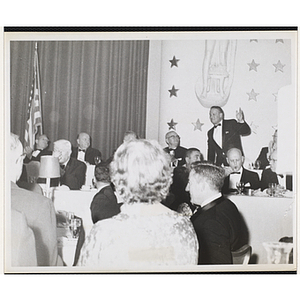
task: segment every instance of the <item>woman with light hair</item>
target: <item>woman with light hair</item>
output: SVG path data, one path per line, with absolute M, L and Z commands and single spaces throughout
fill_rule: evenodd
M 198 242 L 192 225 L 189 219 L 167 208 L 160 203 L 167 196 L 172 179 L 172 170 L 170 166 L 170 159 L 157 142 L 140 139 L 129 143 L 123 143 L 117 150 L 111 165 L 111 179 L 118 195 L 125 202 L 121 208 L 121 213 L 109 219 L 99 221 L 95 224 L 86 240 L 82 250 L 78 265 L 105 270 L 123 270 L 130 269 L 141 270 L 178 265 L 197 265 Z

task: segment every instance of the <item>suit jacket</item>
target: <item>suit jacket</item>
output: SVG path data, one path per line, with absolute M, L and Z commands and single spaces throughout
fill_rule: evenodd
M 58 261 L 56 230 L 56 216 L 53 202 L 49 199 L 37 193 L 20 188 L 13 182 L 11 182 L 11 209 L 24 213 L 29 227 L 31 228 L 34 234 L 36 251 L 37 261 L 38 266 L 53 266 L 57 265 Z
M 170 151 L 174 150 L 176 160 L 177 158 L 178 160 L 178 166 L 181 166 L 185 164 L 186 163 L 185 161 L 185 157 L 187 149 L 184 147 L 179 146 L 175 149 L 170 149 L 169 147 L 165 147 L 164 150 L 165 151 L 168 153 L 170 153 Z
M 28 266 L 37 266 L 37 262 L 36 247 L 34 235 L 32 229 L 28 226 L 26 218 L 24 213 L 12 209 L 11 212 L 11 264 L 13 267 Z
M 97 155 L 98 156 L 102 157 L 101 152 L 98 150 L 94 148 L 88 147 L 85 152 L 85 161 L 89 163 L 90 164 L 95 165 L 94 159 Z M 72 149 L 71 157 L 76 158 L 77 160 L 78 151 L 78 147 Z
M 60 184 L 62 185 L 66 185 L 72 190 L 79 190 L 85 182 L 86 168 L 86 164 L 78 160 L 71 157 L 67 164 L 64 170 L 63 174 L 60 179 Z
M 199 241 L 199 249 L 198 264 L 232 264 L 232 256 L 231 252 L 238 249 L 248 242 L 248 230 L 239 212 L 234 203 L 222 196 L 206 205 L 202 209 L 198 209 L 191 218 L 193 224 Z
M 170 192 L 174 196 L 174 200 L 169 207 L 173 210 L 177 211 L 178 207 L 181 203 L 188 203 L 191 208 L 193 207 L 190 201 L 190 193 L 185 190 L 189 180 L 189 170 L 184 166 L 179 166 L 174 169 L 173 174 L 173 181 L 170 188 Z
M 268 188 L 269 184 L 270 183 L 274 183 L 278 184 L 279 183 L 278 180 L 277 173 L 274 172 L 268 167 L 264 169 L 262 173 L 260 185 L 262 191 L 267 188 Z
M 250 188 L 255 190 L 260 188 L 260 182 L 259 177 L 257 173 L 246 169 L 242 167 L 241 182 L 242 182 L 246 185 L 248 183 L 250 184 Z M 230 175 L 225 178 L 223 187 L 222 192 L 225 194 L 230 192 L 229 185 Z
M 208 132 L 208 154 L 207 159 L 213 163 L 220 165 L 223 163 L 224 165 L 228 165 L 226 158 L 226 153 L 229 149 L 234 148 L 238 148 L 243 152 L 240 136 L 248 135 L 252 132 L 249 126 L 246 122 L 242 123 L 238 123 L 236 120 L 233 119 L 229 120 L 223 120 L 222 133 L 222 148 L 217 144 L 213 138 L 214 126 Z
M 119 213 L 120 213 L 120 204 L 118 204 L 117 199 L 111 186 L 107 186 L 103 188 L 94 196 L 94 197 L 90 207 L 93 224 L 101 220 L 110 218 Z
M 26 156 L 24 159 L 24 163 L 29 163 L 31 161 L 40 161 L 42 155 L 43 156 L 48 155 L 52 155 L 52 151 L 46 149 L 42 149 L 44 150 L 41 150 L 39 154 L 35 157 L 33 155 L 30 159 Z

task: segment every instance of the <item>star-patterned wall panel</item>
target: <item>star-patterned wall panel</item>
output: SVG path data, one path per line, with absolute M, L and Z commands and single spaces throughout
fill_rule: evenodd
M 251 160 L 255 160 L 261 148 L 267 145 L 274 132 L 271 126 L 277 122 L 277 98 L 279 89 L 291 82 L 291 39 L 276 39 L 274 34 L 272 39 L 263 39 L 255 38 L 237 40 L 237 50 L 234 65 L 234 77 L 228 101 L 223 107 L 226 119 L 236 119 L 236 109 L 241 107 L 245 115 L 245 119 L 252 130 L 252 134 L 242 138 L 243 147 Z M 161 71 L 160 76 L 161 80 L 160 91 L 161 98 L 159 115 L 160 125 L 160 143 L 165 144 L 164 134 L 169 130 L 176 130 L 181 138 L 181 145 L 187 148 L 192 147 L 199 148 L 203 154 L 207 153 L 207 132 L 212 126 L 209 116 L 209 108 L 202 107 L 197 98 L 195 90 L 196 82 L 203 80 L 202 75 L 203 64 L 205 53 L 205 40 L 185 40 L 183 41 L 164 41 L 161 56 Z M 251 150 L 247 153 L 247 149 Z

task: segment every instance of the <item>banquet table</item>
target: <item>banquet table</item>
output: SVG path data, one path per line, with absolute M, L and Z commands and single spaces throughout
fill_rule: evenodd
M 252 259 L 258 264 L 267 264 L 267 253 L 263 246 L 263 242 L 278 242 L 280 238 L 288 236 L 289 237 L 295 236 L 295 223 L 292 221 L 295 220 L 295 199 L 291 198 L 259 196 L 229 195 L 228 198 L 235 203 L 240 212 L 244 218 L 249 231 L 249 243 L 252 247 Z
M 229 195 L 228 198 L 235 203 L 244 218 L 249 231 L 249 243 L 252 247 L 252 256 L 255 260 L 254 263 L 261 264 L 267 264 L 267 253 L 263 246 L 263 242 L 278 242 L 280 238 L 287 236 L 291 237 L 295 236 L 295 223 L 292 221 L 295 220 L 295 198 L 290 198 L 261 196 Z M 62 210 L 69 212 L 74 212 L 74 214 L 82 219 L 85 235 L 88 235 L 93 225 L 91 217 L 90 206 L 92 200 L 97 190 L 77 191 L 65 191 L 55 190 L 53 197 L 54 204 L 56 211 Z

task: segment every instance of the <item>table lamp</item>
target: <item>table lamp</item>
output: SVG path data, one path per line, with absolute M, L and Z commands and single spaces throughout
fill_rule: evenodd
M 43 192 L 44 196 L 49 198 L 52 199 L 52 189 L 50 189 L 50 182 L 51 178 L 59 178 L 60 176 L 60 168 L 58 158 L 53 156 L 42 156 L 40 161 L 40 165 L 39 178 L 45 178 L 46 180 L 46 186 L 47 187 L 43 188 Z

